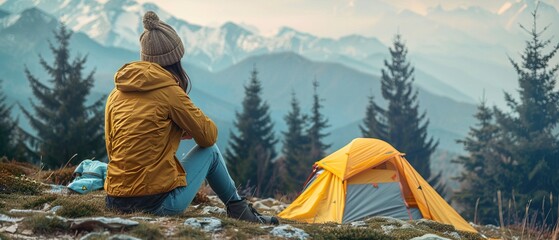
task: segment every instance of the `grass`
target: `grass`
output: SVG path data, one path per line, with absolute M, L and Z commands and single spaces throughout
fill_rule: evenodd
M 105 209 L 105 192 L 97 191 L 85 195 L 75 194 L 65 195 L 41 194 L 41 183 L 33 182 L 33 178 L 20 177 L 21 174 L 35 174 L 36 178 L 55 183 L 63 183 L 73 173 L 73 169 L 67 169 L 48 172 L 44 171 L 39 174 L 37 169 L 33 170 L 31 166 L 10 162 L 0 162 L 0 208 L 0 212 L 5 213 L 10 209 L 41 209 L 47 204 L 53 207 L 59 205 L 63 207 L 56 214 L 68 218 L 100 216 L 128 218 L 136 216 L 153 217 L 153 215 L 142 213 L 124 214 Z M 365 220 L 366 227 L 354 227 L 344 224 L 327 223 L 323 224 L 308 224 L 282 219 L 282 224 L 289 224 L 294 227 L 302 229 L 309 234 L 311 239 L 409 239 L 430 233 L 451 239 L 464 239 L 468 240 L 481 239 L 480 235 L 472 233 L 455 230 L 453 226 L 425 220 L 415 221 L 401 221 L 381 217 Z M 121 232 L 144 239 L 162 239 L 166 238 L 162 231 L 170 225 L 174 226 L 170 237 L 181 239 L 209 239 L 217 236 L 232 239 L 257 239 L 261 238 L 276 239 L 269 233 L 273 226 L 264 227 L 259 224 L 249 223 L 214 214 L 209 215 L 218 218 L 222 221 L 223 230 L 213 234 L 181 225 L 185 219 L 191 217 L 200 217 L 201 208 L 188 208 L 184 213 L 158 224 L 141 222 L 139 226 Z M 26 220 L 22 224 L 23 228 L 30 229 L 36 234 L 48 236 L 60 232 L 68 231 L 68 226 L 58 219 L 41 215 L 32 217 L 28 214 L 7 214 L 25 216 Z M 535 218 L 526 218 L 523 224 L 511 225 L 507 226 L 505 239 L 509 239 L 515 236 L 537 239 L 552 239 L 559 231 L 556 226 L 543 232 L 541 225 L 534 224 Z M 216 205 L 208 196 L 212 192 L 208 186 L 199 191 L 193 204 Z M 479 231 L 490 237 L 503 237 L 497 229 L 497 235 L 486 234 L 495 232 L 491 228 L 483 229 Z M 0 239 L 6 239 L 11 236 L 5 233 Z M 383 231 L 383 226 L 391 228 L 389 232 Z M 10 191 L 2 191 L 10 186 Z M 290 196 L 282 196 L 284 200 Z
M 40 194 L 43 188 L 44 188 L 42 184 L 36 181 L 31 179 L 24 176 L 16 176 L 9 172 L 5 171 L 0 171 L 0 192 L 7 194 L 17 194 L 32 195 L 36 195 Z
M 268 231 L 264 229 L 261 228 L 262 225 L 234 219 L 226 217 L 219 217 L 222 222 L 222 227 L 224 228 L 233 229 L 237 229 L 238 231 L 239 232 L 253 236 L 268 235 Z
M 0 172 L 4 172 L 9 174 L 10 175 L 15 176 L 19 176 L 26 175 L 26 173 L 23 168 L 17 165 L 12 162 L 8 162 L 6 163 L 0 163 Z
M 55 200 L 52 205 L 59 205 L 63 207 L 57 211 L 57 215 L 63 216 L 64 217 L 73 218 L 86 217 L 98 215 L 101 213 L 98 206 L 90 202 L 82 202 L 78 204 L 75 202 L 63 199 L 64 200 Z
M 525 205 L 523 210 L 519 209 L 516 204 L 516 196 L 515 191 L 512 191 L 511 197 L 508 201 L 508 207 L 505 207 L 501 200 L 500 191 L 498 191 L 498 207 L 500 216 L 500 232 L 496 233 L 492 232 L 492 237 L 499 237 L 503 239 L 551 239 L 556 238 L 557 230 L 559 226 L 559 201 L 555 200 L 556 204 L 554 204 L 554 197 L 553 193 L 545 194 L 543 198 L 541 198 L 542 202 L 537 204 L 530 199 L 528 201 Z M 553 224 L 554 214 L 558 216 L 556 221 Z M 503 212 L 507 212 L 506 216 Z M 542 206 L 539 208 L 535 206 Z
M 146 240 L 155 240 L 164 239 L 164 235 L 162 234 L 160 229 L 158 225 L 146 223 L 140 223 L 140 224 L 132 229 L 129 233 L 130 235 Z
M 69 227 L 67 223 L 57 218 L 49 217 L 45 215 L 36 215 L 25 219 L 22 224 L 25 228 L 30 229 L 36 234 L 53 234 L 59 232 L 67 231 Z
M 11 173 L 12 175 L 17 176 L 25 175 L 29 176 L 38 171 L 37 167 L 29 163 L 26 163 L 14 161 L 10 161 L 4 158 L 0 159 L 0 171 L 5 171 Z
M 180 228 L 175 236 L 176 237 L 180 239 L 191 240 L 208 240 L 210 239 L 205 233 L 200 230 L 185 226 Z M 233 237 L 233 235 L 226 234 L 228 235 L 226 236 L 231 236 L 232 238 L 230 239 L 241 239 L 240 238 L 237 238 Z M 241 238 L 242 240 L 243 239 L 245 238 Z
M 55 195 L 48 194 L 48 195 L 41 196 L 38 198 L 24 204 L 23 203 L 23 208 L 28 209 L 42 209 L 42 208 L 46 203 L 50 203 L 57 199 L 59 197 Z
M 4 234 L 2 233 L 0 233 L 0 239 L 5 240 L 9 240 L 12 238 L 10 238 Z
M 373 239 L 384 240 L 393 240 L 398 239 L 391 236 L 382 233 L 375 229 L 367 228 L 354 228 L 346 225 L 346 226 L 337 227 L 333 227 L 323 228 L 318 231 L 309 233 L 312 239 L 336 240 L 334 239 L 344 240 L 348 240 L 352 239 L 359 240 Z
M 74 177 L 73 174 L 76 168 L 76 166 L 72 167 L 69 167 L 56 170 L 46 171 L 42 172 L 39 178 L 43 181 L 47 183 L 55 184 L 60 185 L 67 185 L 72 181 Z

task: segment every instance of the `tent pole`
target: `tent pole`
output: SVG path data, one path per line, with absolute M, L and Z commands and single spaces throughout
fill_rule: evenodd
M 420 185 L 418 180 L 417 175 L 414 170 L 414 172 L 413 174 L 417 184 L 419 187 L 417 188 L 421 191 L 429 213 L 429 215 L 431 218 L 431 220 L 433 220 L 433 216 L 430 210 L 430 207 L 427 199 L 426 198 L 424 190 L 423 192 L 423 187 Z M 406 154 L 402 154 L 401 157 L 401 158 L 405 159 L 404 156 Z

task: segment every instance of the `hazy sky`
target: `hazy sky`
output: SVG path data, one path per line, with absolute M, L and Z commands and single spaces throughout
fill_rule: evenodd
M 280 26 L 289 26 L 302 31 L 325 37 L 337 37 L 355 33 L 365 35 L 371 35 L 367 28 L 381 14 L 386 11 L 400 11 L 407 9 L 424 15 L 429 9 L 440 5 L 445 9 L 451 9 L 460 7 L 479 6 L 493 12 L 497 11 L 508 0 L 264 0 L 202 0 L 138 0 L 142 2 L 153 2 L 174 15 L 192 23 L 208 26 L 218 26 L 227 21 L 232 21 L 236 23 L 256 27 L 264 35 L 270 35 L 275 33 Z M 546 0 L 545 2 L 559 5 L 559 0 Z

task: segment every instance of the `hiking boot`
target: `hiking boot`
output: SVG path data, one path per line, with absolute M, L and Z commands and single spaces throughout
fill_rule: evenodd
M 246 199 L 242 198 L 241 200 L 235 201 L 231 201 L 226 205 L 227 211 L 227 215 L 232 218 L 245 221 L 265 224 L 269 224 L 278 225 L 279 223 L 278 219 L 273 216 L 264 216 L 257 212 L 253 207 L 251 203 L 247 203 Z

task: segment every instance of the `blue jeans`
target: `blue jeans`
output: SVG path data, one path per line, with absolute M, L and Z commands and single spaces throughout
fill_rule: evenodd
M 187 186 L 183 187 L 179 187 L 170 192 L 164 200 L 162 205 L 153 213 L 157 215 L 177 215 L 182 213 L 188 207 L 195 196 L 204 180 L 207 180 L 213 190 L 224 204 L 230 201 L 240 200 L 241 199 L 236 190 L 234 182 L 230 176 L 226 167 L 225 162 L 219 149 L 216 145 L 207 148 L 203 148 L 198 146 L 193 147 L 187 155 L 180 161 L 187 174 L 186 176 Z

